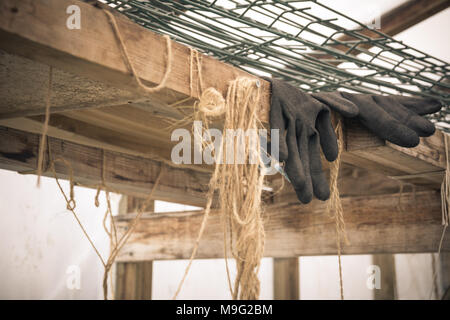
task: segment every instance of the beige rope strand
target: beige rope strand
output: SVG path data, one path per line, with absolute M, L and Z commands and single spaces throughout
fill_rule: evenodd
M 264 231 L 261 214 L 261 196 L 264 176 L 261 172 L 262 163 L 250 164 L 223 163 L 225 153 L 224 146 L 224 138 L 218 151 L 216 150 L 216 159 L 220 160 L 216 165 L 210 181 L 206 207 L 200 229 L 187 267 L 173 298 L 177 297 L 186 278 L 196 254 L 209 217 L 214 191 L 218 189 L 220 210 L 223 224 L 230 220 L 230 243 L 234 233 L 236 237 L 236 241 L 231 249 L 236 260 L 237 274 L 234 285 L 234 289 L 231 289 L 231 280 L 229 284 L 233 299 L 258 299 L 260 290 L 260 284 L 257 275 L 264 248 Z M 226 113 L 224 127 L 224 131 L 226 136 L 226 129 L 242 129 L 245 133 L 246 129 L 258 129 L 256 111 L 259 107 L 261 93 L 256 79 L 238 78 L 230 83 L 225 104 L 218 103 L 220 94 L 215 89 L 209 88 L 202 92 L 203 99 L 197 105 L 199 109 L 195 116 L 203 120 L 207 134 L 208 132 L 208 117 L 219 115 L 222 111 Z M 257 138 L 255 144 L 246 144 L 244 152 L 246 160 L 253 153 L 258 155 L 257 159 L 261 162 L 259 140 Z M 202 145 L 206 144 L 200 132 L 193 132 L 200 140 Z M 207 92 L 211 93 L 216 102 L 204 103 L 209 100 Z M 224 241 L 226 241 L 226 229 L 224 229 Z M 225 243 L 223 250 L 227 251 Z M 234 155 L 237 150 L 235 145 Z
M 349 242 L 346 233 L 343 213 L 343 209 L 337 184 L 341 160 L 341 155 L 343 151 L 343 136 L 342 123 L 341 119 L 338 119 L 335 130 L 338 140 L 338 157 L 330 166 L 330 199 L 327 204 L 327 209 L 329 213 L 333 210 L 334 211 L 334 215 L 336 227 L 336 241 L 338 260 L 340 290 L 340 296 L 341 300 L 344 300 L 343 277 L 341 256 L 342 244 L 341 245 L 342 239 L 347 245 Z
M 66 160 L 62 158 L 58 158 L 51 162 L 51 169 L 56 182 L 65 200 L 67 205 L 67 209 L 71 212 L 91 246 L 94 250 L 96 254 L 99 258 L 104 267 L 106 264 L 100 253 L 96 247 L 94 243 L 88 234 L 83 225 L 79 219 L 75 211 L 75 201 L 71 190 L 71 198 L 69 199 L 63 189 L 56 174 L 55 165 L 56 162 L 61 162 L 68 167 L 70 174 L 69 179 L 72 191 L 73 185 L 73 171 L 70 163 Z
M 170 37 L 166 35 L 162 36 L 166 39 L 167 53 L 166 69 L 161 82 L 157 86 L 153 87 L 149 87 L 143 84 L 138 76 L 134 67 L 130 60 L 130 58 L 122 36 L 119 29 L 115 16 L 110 12 L 106 9 L 103 10 L 107 16 L 116 37 L 120 45 L 120 49 L 126 65 L 128 69 L 131 73 L 136 83 L 143 93 L 148 94 L 152 94 L 157 92 L 164 88 L 172 68 L 172 50 Z
M 111 252 L 105 267 L 103 283 L 104 299 L 107 300 L 108 294 L 108 275 L 115 260 L 118 254 L 129 238 L 134 231 L 142 215 L 145 211 L 153 197 L 154 192 L 157 188 L 161 179 L 164 167 L 162 167 L 156 179 L 152 189 L 143 202 L 141 206 L 137 209 L 137 214 L 133 220 L 126 233 L 124 233 L 116 245 Z
M 434 290 L 438 272 L 437 265 L 439 265 L 440 257 L 441 252 L 447 228 L 449 224 L 449 216 L 450 194 L 450 158 L 449 145 L 448 147 L 450 136 L 446 133 L 444 133 L 444 141 L 446 156 L 446 169 L 442 184 L 441 185 L 441 201 L 442 219 L 442 223 L 443 227 L 439 243 L 436 259 L 438 262 L 433 270 L 432 281 L 432 285 L 429 296 L 429 299 L 431 299 Z
M 46 147 L 46 137 L 48 130 L 48 126 L 50 114 L 50 102 L 52 87 L 52 68 L 50 65 L 49 70 L 48 81 L 48 85 L 46 97 L 45 102 L 45 118 L 42 130 L 41 138 L 40 142 L 38 159 L 37 170 L 37 186 L 40 187 L 40 179 L 42 174 L 43 160 L 44 151 Z

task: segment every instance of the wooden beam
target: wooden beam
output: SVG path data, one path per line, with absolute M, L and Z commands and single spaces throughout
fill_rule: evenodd
M 410 0 L 383 14 L 381 18 L 381 32 L 393 36 L 415 25 L 444 10 L 450 6 L 450 0 Z
M 161 143 L 152 143 L 152 140 L 141 139 L 139 136 L 122 133 L 106 128 L 97 125 L 55 114 L 50 117 L 48 131 L 48 136 L 57 138 L 87 146 L 96 147 L 112 151 L 154 159 L 162 158 L 166 159 L 170 159 L 170 144 L 166 143 L 166 147 L 163 147 Z M 44 120 L 44 116 L 34 116 L 36 117 L 7 119 L 0 120 L 0 126 L 2 126 L 37 134 L 41 134 Z
M 404 192 L 409 192 L 430 190 L 430 188 L 423 186 L 418 186 L 402 182 L 402 181 L 387 177 L 381 173 L 368 170 L 342 163 L 338 177 L 338 184 L 339 192 L 341 197 L 350 197 L 370 195 L 397 194 Z M 283 180 L 283 177 L 277 178 L 271 181 L 269 185 L 274 191 L 272 202 L 277 205 L 286 204 L 294 204 L 298 202 L 298 198 L 292 185 Z M 325 172 L 328 176 L 329 171 Z M 285 185 L 282 187 L 282 182 Z
M 379 32 L 386 34 L 392 37 L 398 34 L 440 12 L 446 9 L 450 6 L 450 0 L 410 0 L 383 14 L 380 18 L 380 29 L 375 30 L 367 29 L 356 31 L 359 35 L 375 39 L 380 38 Z M 356 37 L 346 34 L 345 34 L 337 38 L 337 41 L 345 42 L 361 40 L 361 37 Z M 367 49 L 371 47 L 370 43 L 358 46 L 348 53 L 355 55 L 362 53 L 359 49 L 363 48 Z M 350 49 L 347 46 L 338 44 L 333 48 L 346 52 Z M 317 58 L 324 59 L 330 58 L 331 56 L 325 54 L 323 55 L 315 55 Z
M 0 119 L 40 115 L 45 114 L 45 101 L 48 89 L 49 66 L 14 54 L 9 54 L 0 49 L 0 94 L 2 98 L 0 102 Z M 52 73 L 53 84 L 50 97 L 51 107 L 50 112 L 52 113 L 70 110 L 76 110 L 116 105 L 136 105 L 140 103 L 147 103 L 148 98 L 137 97 L 131 92 L 119 89 L 85 77 L 53 68 Z
M 74 173 L 74 182 L 94 186 L 100 184 L 102 180 L 102 170 L 105 170 L 105 176 L 106 184 L 117 192 L 139 196 L 144 196 L 149 193 L 158 174 L 161 169 L 161 163 L 153 160 L 81 145 L 54 138 L 48 138 L 52 159 L 63 157 L 71 163 Z M 203 205 L 205 200 L 203 186 L 208 184 L 209 174 L 187 169 L 165 167 L 165 172 L 158 187 L 155 191 L 155 198 L 170 201 L 178 200 L 176 202 L 199 206 Z M 22 172 L 35 172 L 37 165 L 37 158 L 40 136 L 8 128 L 0 127 L 0 168 L 10 170 Z M 55 167 L 58 176 L 67 179 L 69 170 L 63 164 L 58 162 Z M 52 173 L 48 169 L 42 175 L 52 177 Z
M 444 139 L 444 135 L 441 131 L 437 130 L 433 136 L 420 139 L 420 144 L 414 148 L 408 148 L 400 147 L 389 142 L 382 140 L 371 133 L 361 125 L 358 121 L 346 119 L 344 128 L 346 151 L 342 156 L 342 160 L 346 163 L 359 167 L 379 172 L 406 182 L 430 187 L 435 189 L 439 189 L 442 181 L 446 166 L 446 159 Z
M 300 287 L 299 270 L 299 257 L 294 257 L 292 258 L 276 258 L 273 260 L 274 290 L 274 300 L 299 300 Z
M 4 0 L 0 13 L 0 49 L 81 77 L 85 77 L 134 94 L 135 99 L 142 98 L 123 61 L 118 45 L 106 16 L 102 10 L 87 3 L 77 2 L 82 11 L 83 27 L 79 30 L 70 30 L 65 27 L 67 16 L 66 7 L 74 2 L 67 0 L 55 0 L 27 2 L 15 0 Z M 401 148 L 380 140 L 363 128 L 351 122 L 346 122 L 346 152 L 343 156 L 343 161 L 359 167 L 406 179 L 410 182 L 438 189 L 445 167 L 445 154 L 442 133 L 438 132 L 432 137 L 423 139 L 421 145 L 413 149 Z M 155 152 L 168 160 L 169 143 L 164 144 L 153 140 L 137 139 L 106 127 L 107 121 L 99 121 L 103 125 L 96 128 L 85 116 L 82 121 L 71 113 L 52 120 L 53 125 L 48 135 L 79 143 L 104 148 L 110 150 L 148 157 Z M 117 19 L 131 59 L 141 79 L 148 85 L 158 84 L 164 73 L 166 64 L 166 44 L 162 37 L 138 25 L 119 15 Z M 190 91 L 190 48 L 172 41 L 173 61 L 172 71 L 164 90 L 148 99 L 148 105 L 134 106 L 152 112 L 163 109 L 165 114 L 176 118 L 181 116 L 179 111 L 169 105 L 189 96 L 198 97 L 198 90 Z M 240 76 L 252 76 L 243 71 L 221 62 L 209 56 L 202 55 L 202 64 L 205 87 L 214 87 L 225 94 L 228 81 Z M 2 119 L 0 125 L 33 132 L 39 132 L 39 118 L 19 118 L 15 119 Z M 261 79 L 264 94 L 259 118 L 267 122 L 269 106 L 269 84 Z M 132 143 L 134 138 L 140 143 Z
M 343 254 L 409 253 L 416 252 L 432 252 L 437 250 L 441 229 L 441 215 L 440 194 L 436 191 L 403 193 L 400 200 L 399 195 L 390 195 L 351 197 L 342 199 L 348 236 L 351 243 L 343 249 Z M 276 205 L 268 206 L 264 217 L 265 223 L 266 240 L 265 257 L 292 257 L 306 255 L 336 255 L 335 228 L 334 221 L 326 212 L 326 203 L 315 200 L 308 205 Z M 124 261 L 160 260 L 167 259 L 186 259 L 190 256 L 203 215 L 202 211 L 145 215 L 119 255 L 118 259 Z M 223 251 L 222 227 L 219 215 L 215 210 L 211 216 L 199 247 L 197 258 L 221 258 Z M 129 217 L 120 217 L 117 223 L 122 233 L 127 226 Z M 450 239 L 446 238 L 443 248 L 444 252 L 450 250 Z
M 124 90 L 134 93 L 141 97 L 142 95 L 130 74 L 124 62 L 119 45 L 106 15 L 99 7 L 76 0 L 81 12 L 82 26 L 80 30 L 71 30 L 66 27 L 66 21 L 69 16 L 66 12 L 68 6 L 74 4 L 73 0 L 57 0 L 25 2 L 18 0 L 4 0 L 0 13 L 0 48 L 10 53 L 19 55 L 44 64 Z M 140 78 L 146 85 L 153 86 L 161 81 L 167 64 L 166 43 L 162 36 L 152 32 L 129 20 L 123 15 L 115 14 L 117 22 L 131 60 Z M 200 93 L 195 85 L 192 93 L 190 89 L 190 48 L 172 41 L 172 69 L 164 90 L 153 95 L 149 104 L 164 106 L 180 116 L 180 113 L 173 108 L 167 107 L 172 103 L 190 96 L 198 98 Z M 239 76 L 255 77 L 248 73 L 221 62 L 209 56 L 202 55 L 202 69 L 204 76 L 204 87 L 214 87 L 225 95 L 228 82 Z M 269 105 L 269 96 L 265 95 L 264 104 Z M 263 86 L 267 91 L 268 83 L 264 81 Z

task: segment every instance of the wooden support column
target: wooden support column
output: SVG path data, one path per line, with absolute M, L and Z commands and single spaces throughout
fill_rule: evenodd
M 293 257 L 291 258 L 276 258 L 273 260 L 274 286 L 274 300 L 298 300 L 300 291 L 299 284 L 299 257 Z
M 442 294 L 441 299 L 444 300 L 450 300 L 450 253 L 448 252 L 441 252 L 439 264 L 440 264 L 440 274 L 441 282 Z
M 142 261 L 138 262 L 116 262 L 116 276 L 115 299 L 118 300 L 150 300 L 152 297 L 152 285 L 153 261 Z M 142 203 L 142 199 L 129 196 L 122 196 L 120 208 L 121 210 L 125 209 L 126 210 L 118 213 L 120 214 L 125 214 L 134 213 L 138 206 Z M 147 209 L 149 211 L 154 211 L 154 201 L 153 200 Z
M 390 254 L 377 254 L 372 256 L 372 264 L 378 266 L 381 272 L 381 289 L 373 289 L 374 296 L 374 300 L 396 300 L 396 275 L 395 260 L 394 255 Z

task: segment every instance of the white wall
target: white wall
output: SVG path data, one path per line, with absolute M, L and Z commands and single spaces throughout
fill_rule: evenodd
M 53 179 L 42 178 L 40 190 L 36 188 L 36 176 L 27 176 L 0 169 L 0 232 L 1 236 L 0 247 L 0 299 L 102 299 L 101 283 L 103 268 L 70 212 L 65 209 L 65 202 Z M 101 253 L 105 256 L 109 249 L 109 243 L 101 225 L 106 206 L 103 200 L 99 209 L 93 207 L 95 191 L 76 187 L 75 192 L 77 203 L 76 212 Z M 80 290 L 70 290 L 66 283 L 73 278 L 65 272 L 71 271 L 70 266 L 77 266 L 80 271 Z M 68 182 L 62 181 L 63 188 L 68 191 Z

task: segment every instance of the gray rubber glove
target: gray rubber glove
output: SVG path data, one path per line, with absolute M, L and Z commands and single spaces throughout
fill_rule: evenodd
M 313 193 L 319 200 L 325 200 L 329 198 L 329 187 L 322 170 L 319 141 L 327 161 L 334 161 L 338 153 L 337 140 L 330 120 L 330 110 L 334 110 L 347 118 L 356 118 L 373 133 L 381 138 L 403 147 L 416 147 L 420 141 L 419 137 L 431 136 L 435 131 L 435 125 L 421 116 L 434 113 L 440 110 L 442 106 L 438 100 L 400 96 L 388 96 L 364 94 L 352 94 L 339 91 L 310 94 L 304 93 L 299 89 L 279 80 L 266 78 L 271 84 L 272 91 L 270 115 L 270 128 L 280 130 L 279 161 L 285 161 L 285 170 L 297 194 L 298 199 L 304 203 L 310 203 Z
M 392 95 L 388 96 L 364 94 L 353 94 L 345 92 L 339 92 L 342 97 L 354 103 L 358 108 L 358 112 L 357 119 L 366 127 L 376 135 L 381 138 L 403 147 L 414 147 L 418 145 L 420 141 L 419 137 L 425 137 L 433 135 L 435 131 L 435 125 L 421 115 L 436 113 L 442 106 L 439 100 L 427 98 L 420 98 Z M 313 94 L 318 99 L 327 104 L 331 103 L 329 94 L 325 93 Z M 342 116 L 347 117 L 343 113 Z
M 313 195 L 320 200 L 328 200 L 330 193 L 328 183 L 322 168 L 320 153 L 320 145 L 327 160 L 334 161 L 338 154 L 338 148 L 336 136 L 331 123 L 330 107 L 347 117 L 355 117 L 358 113 L 358 109 L 355 104 L 336 93 L 330 93 L 326 98 L 327 104 L 321 102 L 312 95 L 303 92 L 297 88 L 279 80 L 266 78 L 271 84 L 271 96 L 270 123 L 271 129 L 279 129 L 279 161 L 285 161 L 284 169 L 292 184 L 301 203 L 309 203 L 312 199 Z

